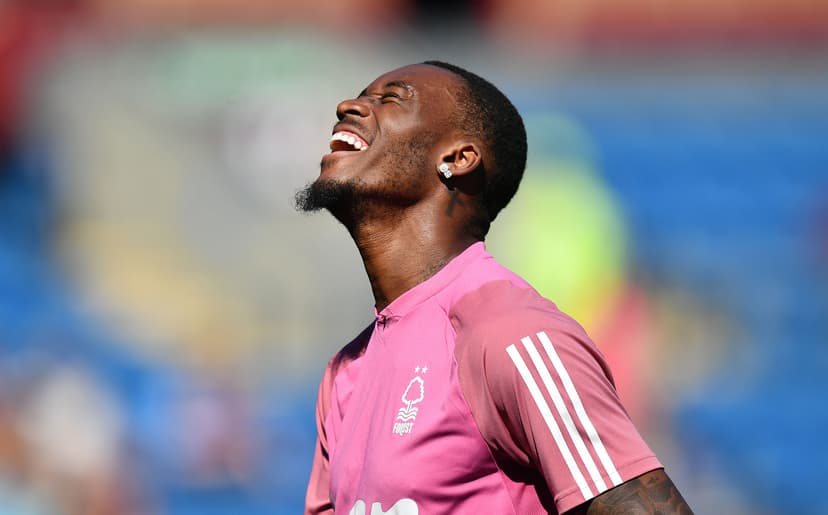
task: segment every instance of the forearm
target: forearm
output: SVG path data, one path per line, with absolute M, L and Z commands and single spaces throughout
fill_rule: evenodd
M 692 511 L 674 484 L 663 470 L 659 469 L 650 472 L 622 484 L 600 495 L 591 501 L 581 513 L 589 515 L 652 515 L 657 514 L 670 515 L 674 514 L 687 515 L 693 515 Z

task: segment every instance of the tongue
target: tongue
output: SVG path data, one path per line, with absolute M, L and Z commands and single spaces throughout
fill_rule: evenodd
M 346 141 L 338 140 L 333 140 L 330 145 L 331 150 L 335 152 L 338 151 L 356 151 L 357 149 Z

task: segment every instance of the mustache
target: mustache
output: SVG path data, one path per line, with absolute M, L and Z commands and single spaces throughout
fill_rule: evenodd
M 367 132 L 367 129 L 363 123 L 358 118 L 347 114 L 337 121 L 332 128 L 332 131 L 334 131 L 336 126 L 341 124 L 345 124 L 353 128 L 357 132 L 363 135 Z

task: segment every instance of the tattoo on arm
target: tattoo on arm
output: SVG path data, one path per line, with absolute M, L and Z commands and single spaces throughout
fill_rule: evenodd
M 674 484 L 663 470 L 659 469 L 640 476 L 603 493 L 592 500 L 582 513 L 589 515 L 669 515 L 675 514 L 684 515 L 693 515 L 692 511 Z

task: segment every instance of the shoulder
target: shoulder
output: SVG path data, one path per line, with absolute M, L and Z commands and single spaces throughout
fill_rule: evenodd
M 365 328 L 359 334 L 332 357 L 327 367 L 332 370 L 334 374 L 364 354 L 374 329 L 374 322 L 372 322 Z
M 558 309 L 554 303 L 543 297 L 534 289 L 505 280 L 489 282 L 466 294 L 456 302 L 449 314 L 459 342 L 466 343 L 476 342 L 476 346 L 500 347 L 504 349 L 509 345 L 520 342 L 522 338 L 533 335 L 542 330 L 559 334 L 578 340 L 589 340 L 585 330 L 572 318 Z
M 331 406 L 331 402 L 334 395 L 334 386 L 338 379 L 340 384 L 344 381 L 347 383 L 352 382 L 346 377 L 342 378 L 344 371 L 355 361 L 364 354 L 372 335 L 374 326 L 373 321 L 352 340 L 333 356 L 328 362 L 318 388 L 317 401 L 317 418 L 321 421 L 325 421 Z
M 374 323 L 372 322 L 353 339 L 336 353 L 328 362 L 321 382 L 320 389 L 330 391 L 338 375 L 348 367 L 352 363 L 360 358 L 364 353 L 367 347 L 374 329 Z
M 350 365 L 356 361 L 365 353 L 374 330 L 374 323 L 372 322 L 353 339 L 336 353 L 328 362 L 323 379 L 323 386 L 331 387 L 338 375 L 347 369 Z
M 532 288 L 506 281 L 495 281 L 486 284 L 462 297 L 454 306 L 450 315 L 456 334 L 455 356 L 460 367 L 478 371 L 485 370 L 487 375 L 498 375 L 499 371 L 514 378 L 516 361 L 523 356 L 530 359 L 535 351 L 545 356 L 552 351 L 566 362 L 571 362 L 576 369 L 584 367 L 604 375 L 612 383 L 611 376 L 603 356 L 582 327 L 572 318 L 558 309 L 554 303 L 543 297 Z

